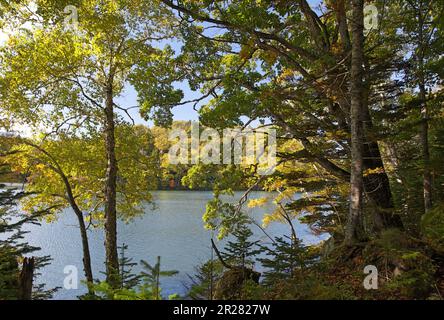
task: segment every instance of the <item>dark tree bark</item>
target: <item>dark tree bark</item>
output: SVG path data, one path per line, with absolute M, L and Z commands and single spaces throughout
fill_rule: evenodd
M 363 0 L 354 0 L 352 3 L 352 50 L 351 73 L 351 85 L 350 89 L 351 101 L 351 163 L 350 192 L 350 205 L 348 218 L 345 235 L 345 240 L 346 244 L 351 245 L 358 241 L 362 238 L 363 230 L 362 215 L 363 199 L 363 117 L 363 91 L 364 89 L 363 82 L 364 44 L 363 27 Z
M 344 53 L 348 52 L 351 46 L 350 34 L 349 34 L 347 18 L 346 13 L 346 9 L 345 0 L 336 0 L 331 2 L 331 3 L 334 7 L 336 15 L 336 17 L 338 25 L 339 33 L 341 37 L 341 42 L 343 49 Z
M 82 212 L 79 210 L 74 210 L 76 215 L 78 219 L 80 232 L 82 242 L 83 260 L 82 258 L 83 263 L 85 276 L 88 283 L 88 284 L 92 284 L 94 280 L 92 271 L 91 262 L 90 252 L 88 239 L 87 230 L 83 216 Z M 91 292 L 93 291 L 89 290 L 91 294 Z
M 403 229 L 403 224 L 400 215 L 395 212 L 393 198 L 389 179 L 385 170 L 378 142 L 372 139 L 373 124 L 367 102 L 369 97 L 365 96 L 363 100 L 364 102 L 363 122 L 364 130 L 363 161 L 364 171 L 368 170 L 372 172 L 364 177 L 364 191 L 372 207 L 373 219 L 373 225 L 374 231 L 378 233 L 385 229 L 392 228 Z
M 21 272 L 19 278 L 19 300 L 31 300 L 32 298 L 33 279 L 34 275 L 35 265 L 35 258 L 24 258 L 24 259 Z
M 115 128 L 112 80 L 106 89 L 105 111 L 105 145 L 107 164 L 107 168 L 105 182 L 105 240 L 107 281 L 111 286 L 116 287 L 119 285 L 119 267 L 117 241 L 117 219 L 116 204 L 117 182 L 117 177 L 118 169 L 115 151 Z

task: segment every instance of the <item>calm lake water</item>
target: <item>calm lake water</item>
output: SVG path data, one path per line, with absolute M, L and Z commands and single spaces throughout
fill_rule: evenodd
M 156 209 L 147 209 L 146 213 L 129 224 L 119 223 L 118 230 L 119 245 L 125 242 L 129 247 L 126 255 L 138 262 L 143 259 L 151 263 L 155 262 L 157 256 L 161 256 L 161 269 L 166 270 L 176 270 L 180 273 L 174 277 L 162 279 L 162 292 L 164 296 L 175 293 L 184 294 L 186 290 L 184 285 L 188 280 L 188 274 L 194 274 L 196 266 L 209 260 L 211 256 L 211 232 L 204 229 L 202 219 L 206 204 L 212 197 L 212 192 L 176 191 L 157 191 L 153 193 Z M 75 216 L 70 210 L 66 210 L 55 223 L 44 223 L 40 226 L 29 225 L 25 228 L 31 232 L 27 234 L 26 239 L 29 243 L 42 249 L 37 255 L 50 255 L 53 259 L 52 263 L 41 271 L 42 275 L 38 279 L 38 283 L 45 283 L 47 288 L 62 287 L 65 276 L 64 271 L 65 266 L 72 265 L 78 268 L 80 277 L 83 277 L 82 256 L 80 237 Z M 91 230 L 89 235 L 94 277 L 103 279 L 104 263 L 104 244 L 103 230 Z M 78 290 L 72 290 L 60 289 L 55 295 L 54 299 L 74 299 L 85 292 L 84 286 L 80 285 Z M 308 232 L 307 227 L 295 222 L 298 234 L 306 243 L 316 242 L 320 239 Z M 289 235 L 289 227 L 275 222 L 266 230 L 271 236 Z M 270 203 L 263 207 L 249 210 L 249 215 L 260 222 L 263 215 L 274 210 L 274 205 Z M 254 225 L 254 237 L 268 243 L 269 239 Z M 268 193 L 260 192 L 254 192 L 249 199 L 266 197 Z M 231 201 L 236 201 L 243 195 L 239 191 Z M 223 246 L 222 242 L 219 247 Z

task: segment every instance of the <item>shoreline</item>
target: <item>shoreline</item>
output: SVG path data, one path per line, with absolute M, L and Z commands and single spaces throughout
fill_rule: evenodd
M 16 182 L 0 182 L 0 188 L 4 186 L 7 187 L 21 187 L 25 184 L 22 183 Z

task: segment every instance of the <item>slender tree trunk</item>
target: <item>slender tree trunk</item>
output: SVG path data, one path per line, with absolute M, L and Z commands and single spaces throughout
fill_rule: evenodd
M 88 283 L 88 284 L 92 284 L 94 280 L 92 271 L 89 245 L 87 231 L 85 223 L 82 212 L 78 212 L 75 210 L 76 215 L 78 219 L 81 237 L 82 244 L 83 258 L 83 263 L 85 276 Z
M 424 207 L 424 211 L 427 212 L 432 208 L 432 177 L 430 169 L 430 153 L 428 137 L 429 135 L 429 130 L 428 115 L 426 85 L 425 68 L 424 64 L 426 46 L 424 32 L 424 17 L 423 13 L 424 11 L 423 4 L 421 1 L 418 11 L 419 34 L 418 35 L 418 68 L 419 96 L 421 104 L 421 117 L 422 119 L 420 133 L 421 149 L 423 164 L 423 187 Z
M 432 175 L 430 169 L 430 158 L 429 143 L 428 138 L 429 134 L 428 111 L 426 101 L 426 91 L 425 86 L 423 81 L 420 85 L 421 114 L 422 118 L 420 137 L 422 150 L 423 166 L 423 183 L 424 205 L 424 209 L 426 213 L 431 209 L 433 204 L 432 201 Z
M 76 201 L 70 184 L 68 179 L 64 173 L 60 169 L 60 173 L 65 185 L 65 187 L 70 205 L 78 219 L 79 226 L 82 244 L 83 257 L 83 261 L 84 271 L 88 286 L 89 293 L 94 293 L 90 286 L 94 281 L 91 263 L 91 259 L 87 231 L 86 225 L 84 219 L 82 210 L 78 206 Z
M 89 293 L 94 293 L 90 286 L 94 281 L 91 263 L 91 259 L 89 245 L 87 230 L 83 215 L 83 213 L 77 204 L 70 184 L 66 175 L 62 172 L 62 178 L 65 184 L 65 187 L 67 192 L 68 198 L 70 205 L 74 212 L 78 220 L 81 238 L 82 243 L 83 259 L 82 258 L 83 263 L 85 276 L 87 281 L 88 289 Z
M 360 240 L 363 234 L 363 216 L 362 212 L 363 202 L 363 119 L 362 115 L 363 111 L 362 98 L 363 100 L 363 65 L 364 61 L 363 10 L 363 0 L 352 0 L 352 50 L 351 73 L 351 87 L 350 89 L 351 97 L 351 175 L 350 182 L 351 186 L 350 195 L 350 205 L 346 231 L 345 234 L 345 243 L 351 245 Z
M 106 260 L 106 264 L 107 282 L 114 287 L 118 287 L 119 283 L 119 266 L 118 259 L 117 236 L 117 217 L 116 206 L 117 174 L 118 170 L 115 149 L 115 132 L 114 109 L 112 82 L 112 80 L 106 89 L 105 114 L 105 145 L 107 164 L 105 187 L 105 238 Z

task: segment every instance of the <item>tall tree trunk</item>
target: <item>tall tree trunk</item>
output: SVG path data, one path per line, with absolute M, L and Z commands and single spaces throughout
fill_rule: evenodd
M 351 245 L 362 238 L 363 234 L 363 216 L 362 212 L 363 202 L 363 118 L 363 106 L 362 102 L 363 96 L 363 73 L 364 53 L 363 18 L 363 0 L 352 0 L 352 50 L 351 73 L 351 85 L 350 89 L 351 97 L 351 152 L 350 205 L 348 219 L 345 234 L 345 243 Z
M 107 162 L 107 166 L 105 186 L 105 238 L 106 260 L 106 264 L 107 282 L 114 287 L 119 287 L 119 266 L 118 259 L 117 236 L 117 220 L 116 203 L 117 181 L 117 175 L 118 169 L 115 151 L 115 133 L 114 110 L 112 80 L 106 89 L 105 114 L 105 146 Z
M 430 158 L 429 143 L 428 139 L 429 133 L 428 112 L 426 100 L 426 91 L 425 86 L 423 81 L 420 85 L 421 114 L 422 118 L 421 127 L 420 137 L 422 150 L 423 166 L 423 183 L 424 205 L 424 209 L 427 213 L 432 207 L 432 176 L 430 168 Z
M 418 69 L 419 95 L 421 106 L 421 117 L 422 119 L 420 133 L 421 149 L 423 164 L 423 187 L 424 207 L 424 211 L 427 212 L 432 208 L 432 177 L 430 169 L 430 153 L 428 137 L 429 135 L 428 110 L 427 105 L 426 81 L 424 61 L 425 59 L 425 52 L 427 44 L 425 42 L 424 28 L 425 23 L 424 19 L 424 11 L 428 6 L 427 4 L 425 9 L 422 0 L 418 9 L 418 27 L 419 31 L 418 38 Z

